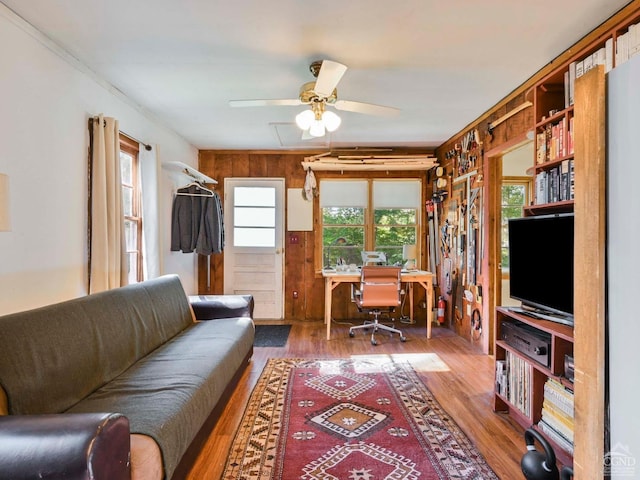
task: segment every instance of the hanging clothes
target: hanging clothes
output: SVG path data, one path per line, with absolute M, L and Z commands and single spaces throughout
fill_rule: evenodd
M 203 255 L 209 255 L 213 253 L 221 253 L 224 246 L 224 230 L 221 203 L 219 195 L 215 191 L 211 197 L 203 197 L 203 202 L 200 222 L 200 226 L 195 248 L 196 253 Z
M 224 245 L 224 230 L 221 201 L 219 194 L 194 183 L 178 189 L 174 198 L 172 212 L 171 237 L 171 251 L 181 251 L 185 253 L 195 252 L 204 255 L 222 252 Z
M 313 197 L 317 195 L 317 184 L 315 176 L 311 168 L 308 168 L 305 180 L 303 191 L 303 198 L 309 202 L 313 201 Z

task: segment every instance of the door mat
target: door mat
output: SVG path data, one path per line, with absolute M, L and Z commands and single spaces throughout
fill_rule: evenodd
M 286 345 L 291 328 L 291 325 L 255 325 L 255 332 L 254 347 L 283 347 Z
M 222 480 L 282 480 L 290 479 L 313 480 L 342 479 L 366 480 L 387 479 L 427 480 L 457 479 L 462 480 L 494 480 L 498 478 L 472 443 L 433 397 L 409 363 L 366 359 L 321 360 L 272 358 L 268 360 L 248 403 L 230 451 Z

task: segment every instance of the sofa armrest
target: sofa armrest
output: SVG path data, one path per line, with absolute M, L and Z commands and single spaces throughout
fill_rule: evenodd
M 189 301 L 194 312 L 196 320 L 210 320 L 220 318 L 225 318 L 246 317 L 253 318 L 254 300 L 252 295 L 200 295 L 196 296 L 189 296 Z
M 122 415 L 109 413 L 85 414 L 19 415 L 0 416 L 0 468 L 3 478 L 18 480 L 39 478 L 109 480 L 130 480 L 130 443 L 128 419 Z

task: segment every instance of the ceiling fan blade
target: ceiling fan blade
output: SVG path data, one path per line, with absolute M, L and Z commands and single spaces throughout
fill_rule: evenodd
M 330 60 L 323 60 L 315 85 L 314 91 L 321 97 L 330 97 L 342 77 L 347 69 L 347 66 Z
M 232 107 L 251 107 L 274 106 L 298 106 L 303 104 L 300 99 L 255 99 L 253 100 L 230 100 L 228 104 Z
M 333 105 L 336 109 L 346 111 L 379 116 L 394 116 L 399 114 L 400 110 L 396 108 L 379 105 L 347 100 L 337 100 Z

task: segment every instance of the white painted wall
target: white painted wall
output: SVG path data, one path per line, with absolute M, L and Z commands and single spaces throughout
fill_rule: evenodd
M 9 175 L 12 228 L 11 232 L 0 232 L 0 315 L 86 295 L 87 239 L 87 184 L 88 118 L 99 113 L 118 118 L 121 131 L 147 143 L 157 145 L 159 162 L 177 160 L 197 167 L 197 149 L 144 112 L 53 45 L 0 4 L 0 172 Z M 188 294 L 197 292 L 195 255 L 169 252 L 171 203 L 176 181 L 163 172 L 160 183 L 160 248 L 163 253 L 161 273 L 178 273 Z

